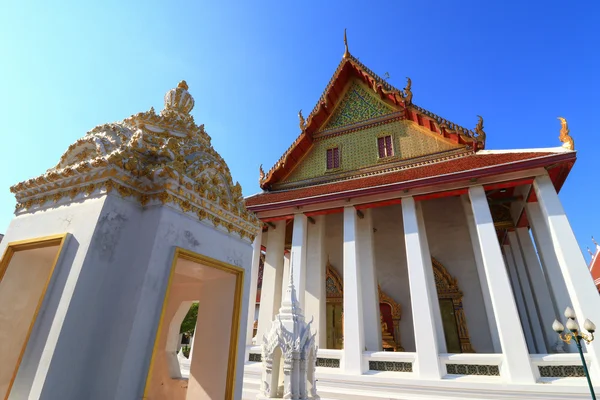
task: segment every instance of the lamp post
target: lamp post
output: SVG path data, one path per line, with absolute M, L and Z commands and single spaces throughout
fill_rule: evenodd
M 595 325 L 589 319 L 585 319 L 583 327 L 588 333 L 582 332 L 579 327 L 578 323 L 576 321 L 576 316 L 574 311 L 571 307 L 567 307 L 564 314 L 567 319 L 566 326 L 570 333 L 562 333 L 566 330 L 562 323 L 557 320 L 555 320 L 552 326 L 553 330 L 558 333 L 560 339 L 565 343 L 570 344 L 571 340 L 575 341 L 578 351 L 580 355 L 584 371 L 592 397 L 592 400 L 596 400 L 595 393 L 591 381 L 589 373 L 583 353 L 581 344 L 581 340 L 583 340 L 588 344 L 594 340 L 594 333 L 596 329 Z

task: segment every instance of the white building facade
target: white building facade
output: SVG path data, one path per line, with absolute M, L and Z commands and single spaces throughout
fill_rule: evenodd
M 264 192 L 246 199 L 246 205 L 265 223 L 262 233 L 255 240 L 250 290 L 260 281 L 260 292 L 250 292 L 251 305 L 260 304 L 257 316 L 248 320 L 247 353 L 244 380 L 244 398 L 255 398 L 260 386 L 260 344 L 281 304 L 291 264 L 299 301 L 307 319 L 314 318 L 318 349 L 316 374 L 321 398 L 349 399 L 496 398 L 590 398 L 580 359 L 573 345 L 565 345 L 552 329 L 552 322 L 570 305 L 581 319 L 600 321 L 600 299 L 557 193 L 577 158 L 564 119 L 561 134 L 562 148 L 496 151 L 486 149 L 482 118 L 474 130 L 467 130 L 413 104 L 410 79 L 405 90 L 394 89 L 347 52 L 312 113 L 306 119 L 300 114 L 301 134 L 271 170 L 259 178 Z M 585 356 L 594 384 L 600 385 L 600 347 L 593 343 L 587 346 Z

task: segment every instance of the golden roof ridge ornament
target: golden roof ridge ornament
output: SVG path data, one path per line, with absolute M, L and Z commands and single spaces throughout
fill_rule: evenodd
M 403 90 L 404 100 L 406 105 L 408 105 L 412 104 L 412 100 L 413 94 L 411 90 L 412 83 L 411 79 L 407 76 L 407 84 L 405 88 Z
M 478 115 L 478 122 L 475 128 L 475 132 L 477 135 L 476 140 L 484 145 L 485 145 L 486 135 L 483 124 L 484 120 L 483 120 L 482 116 Z
M 343 57 L 343 59 L 346 59 L 350 57 L 350 52 L 349 52 L 347 39 L 346 28 L 344 30 L 344 37 L 345 51 Z
M 299 126 L 301 131 L 305 131 L 304 130 L 306 127 L 306 122 L 304 116 L 303 118 L 302 110 L 300 110 L 298 114 L 299 120 Z
M 568 129 L 568 125 L 566 119 L 562 117 L 558 117 L 558 118 L 561 122 L 561 128 L 560 132 L 559 139 L 563 143 L 562 147 L 569 150 L 574 150 L 574 141 L 572 137 L 570 135 L 570 130 Z
M 262 164 L 259 167 L 259 184 L 262 183 L 265 177 L 265 172 L 264 172 Z

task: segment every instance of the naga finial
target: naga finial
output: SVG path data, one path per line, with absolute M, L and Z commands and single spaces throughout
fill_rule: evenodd
M 344 37 L 345 51 L 343 57 L 345 59 L 350 57 L 350 53 L 349 52 L 347 38 L 346 29 L 344 29 Z
M 570 131 L 568 128 L 568 125 L 566 119 L 562 117 L 558 117 L 558 118 L 561 122 L 561 128 L 560 132 L 559 139 L 563 143 L 562 147 L 569 150 L 574 150 L 574 142 L 573 138 L 569 135 Z
M 408 76 L 407 78 L 407 84 L 405 88 L 403 89 L 404 99 L 405 104 L 408 105 L 412 104 L 412 99 L 413 95 L 411 89 L 412 83 L 410 78 Z
M 299 120 L 299 126 L 302 132 L 305 128 L 306 127 L 306 123 L 305 119 L 302 114 L 302 110 L 300 110 L 298 114 Z
M 180 88 L 185 89 L 183 90 L 187 90 L 189 89 L 188 85 L 185 80 L 181 80 L 183 81 L 180 81 L 177 87 Z
M 477 135 L 477 139 L 480 143 L 485 144 L 486 135 L 484 131 L 483 119 L 482 117 L 478 115 L 479 120 L 475 128 L 475 131 Z
M 263 181 L 265 177 L 265 173 L 262 167 L 262 163 L 259 167 L 259 185 Z

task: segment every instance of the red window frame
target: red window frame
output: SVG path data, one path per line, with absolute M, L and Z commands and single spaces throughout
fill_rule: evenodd
M 340 164 L 340 154 L 339 149 L 340 148 L 336 147 L 327 150 L 326 161 L 326 165 L 328 170 L 339 168 Z
M 393 156 L 392 137 L 391 135 L 386 135 L 388 136 L 383 136 L 378 138 L 378 148 L 379 158 L 383 158 Z

